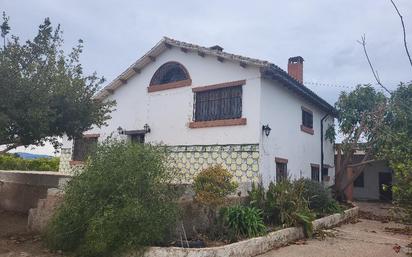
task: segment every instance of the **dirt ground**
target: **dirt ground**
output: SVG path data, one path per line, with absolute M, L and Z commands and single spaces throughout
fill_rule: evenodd
M 0 210 L 0 257 L 29 257 L 33 256 L 40 257 L 48 257 L 60 256 L 62 255 L 50 253 L 43 247 L 39 236 L 31 234 L 26 231 L 27 215 L 23 214 L 7 212 Z
M 355 222 L 343 225 L 339 227 L 325 231 L 313 239 L 300 241 L 285 247 L 273 250 L 259 257 L 296 257 L 300 256 L 315 257 L 344 257 L 348 256 L 371 257 L 389 257 L 393 256 L 400 257 L 412 256 L 405 253 L 410 249 L 405 246 L 412 243 L 412 226 L 405 228 L 407 226 L 389 221 L 386 217 L 391 206 L 379 203 L 356 203 L 361 208 L 363 217 Z M 0 210 L 0 257 L 30 257 L 34 256 L 43 257 L 63 256 L 57 253 L 51 253 L 43 247 L 39 236 L 27 233 L 26 229 L 27 215 L 5 212 Z
M 412 243 L 412 226 L 406 227 L 405 225 L 389 221 L 388 214 L 391 205 L 379 203 L 362 202 L 357 204 L 362 212 L 362 216 L 369 219 L 360 218 L 356 223 L 346 224 L 336 228 L 324 231 L 321 236 L 310 240 L 295 242 L 297 243 L 289 246 L 273 250 L 258 257 L 295 257 L 299 256 L 314 257 L 345 257 L 349 256 L 356 257 L 390 257 L 394 256 L 401 257 L 412 256 L 409 254 L 410 248 L 406 246 Z M 377 220 L 370 220 L 372 218 Z

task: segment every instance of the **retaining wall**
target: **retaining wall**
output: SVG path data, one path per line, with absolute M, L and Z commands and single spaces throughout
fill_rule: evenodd
M 304 238 L 303 228 L 293 227 L 272 232 L 265 236 L 253 238 L 223 246 L 207 248 L 192 248 L 162 247 L 150 247 L 144 254 L 145 257 L 164 257 L 168 256 L 183 257 L 214 257 L 218 256 L 235 257 L 250 257 L 265 253 L 275 248 L 287 245 L 289 243 Z M 357 216 L 359 209 L 358 207 L 354 207 L 341 214 L 336 214 L 313 221 L 314 230 L 318 230 L 324 228 L 330 228 Z M 128 257 L 139 256 L 138 254 L 132 254 L 134 253 L 128 255 Z
M 194 238 L 199 233 L 205 233 L 209 227 L 209 221 L 207 218 L 207 210 L 202 206 L 194 202 L 193 199 L 194 193 L 190 185 L 179 185 L 180 189 L 175 189 L 184 191 L 182 196 L 180 197 L 179 202 L 182 212 L 182 221 L 188 238 Z M 62 190 L 54 188 L 49 188 L 45 197 L 40 198 L 35 207 L 30 209 L 28 219 L 28 230 L 35 232 L 42 232 L 58 206 L 63 201 L 64 193 Z M 233 196 L 228 198 L 223 205 L 232 205 L 241 203 L 245 201 L 246 197 Z M 181 227 L 181 223 L 179 223 L 175 233 L 179 233 Z
M 0 209 L 3 210 L 27 213 L 30 208 L 36 207 L 39 199 L 46 197 L 48 188 L 58 188 L 63 186 L 71 176 L 57 172 L 21 171 L 10 171 L 0 170 Z

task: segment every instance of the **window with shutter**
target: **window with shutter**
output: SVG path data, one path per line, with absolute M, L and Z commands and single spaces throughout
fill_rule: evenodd
M 74 144 L 73 151 L 72 160 L 75 161 L 85 161 L 95 149 L 97 147 L 98 137 L 84 137 L 82 138 L 78 138 L 74 140 Z
M 319 182 L 320 180 L 319 167 L 313 166 L 311 166 L 311 178 L 313 181 L 317 181 Z
M 217 120 L 232 119 L 241 118 L 242 114 L 242 86 L 234 86 L 230 87 L 222 88 L 199 92 L 195 92 L 195 100 L 194 121 L 208 121 Z

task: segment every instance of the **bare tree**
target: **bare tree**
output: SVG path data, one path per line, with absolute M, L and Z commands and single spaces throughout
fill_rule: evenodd
M 337 149 L 339 158 L 338 169 L 337 168 L 336 181 L 337 193 L 342 196 L 344 192 L 365 169 L 367 165 L 374 161 L 373 159 L 373 149 L 374 139 L 370 140 L 365 148 L 365 153 L 361 162 L 356 164 L 350 164 L 354 154 L 359 147 L 359 142 L 361 135 L 369 129 L 371 133 L 378 137 L 380 136 L 383 124 L 384 117 L 387 106 L 383 104 L 375 107 L 377 108 L 373 111 L 368 113 L 363 113 L 358 127 L 348 134 L 346 139 L 341 144 L 346 148 L 344 153 L 343 160 L 341 160 L 341 148 Z M 358 43 L 362 45 L 364 53 L 374 78 L 378 85 L 391 95 L 392 93 L 382 82 L 377 71 L 374 67 L 367 51 L 366 37 L 365 33 L 358 42 Z M 396 12 L 400 19 L 403 33 L 403 40 L 404 48 L 410 64 L 412 68 L 412 61 L 407 44 L 405 23 L 401 14 L 397 6 L 393 0 L 390 0 Z M 372 126 L 366 126 L 366 116 L 369 116 L 369 119 L 374 121 Z M 350 179 L 346 175 L 349 167 L 353 169 L 353 174 Z
M 411 66 L 412 68 L 412 61 L 411 56 L 409 52 L 408 45 L 407 47 L 406 32 L 405 24 L 403 18 L 403 17 L 400 12 L 397 6 L 393 0 L 390 0 L 398 15 L 400 19 L 403 32 L 403 37 L 404 47 Z
M 366 35 L 364 34 L 361 38 L 361 40 L 357 42 L 360 43 L 363 47 L 364 53 L 370 67 L 374 77 L 376 81 L 384 90 L 390 94 L 392 93 L 382 84 L 382 83 L 379 76 L 378 71 L 374 69 L 373 65 L 369 57 L 366 46 Z

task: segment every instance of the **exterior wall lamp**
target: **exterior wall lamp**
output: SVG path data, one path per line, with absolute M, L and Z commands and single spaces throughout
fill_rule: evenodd
M 150 126 L 146 123 L 143 128 L 144 128 L 145 133 L 150 133 L 151 131 L 151 130 Z
M 264 132 L 267 137 L 268 137 L 272 129 L 270 128 L 268 124 L 267 125 L 263 125 L 262 127 L 262 131 Z
M 123 129 L 120 125 L 117 129 L 118 134 L 121 135 L 125 133 L 124 129 Z

